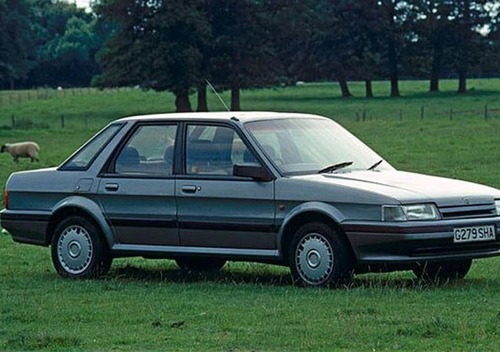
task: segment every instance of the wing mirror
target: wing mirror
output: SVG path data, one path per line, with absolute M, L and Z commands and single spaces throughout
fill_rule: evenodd
M 272 175 L 263 167 L 260 164 L 237 164 L 233 166 L 233 175 L 240 177 L 247 177 L 252 178 L 258 181 L 268 182 L 273 179 Z

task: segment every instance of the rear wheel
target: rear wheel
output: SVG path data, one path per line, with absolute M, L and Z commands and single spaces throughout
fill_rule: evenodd
M 455 260 L 457 261 L 433 262 L 427 262 L 419 263 L 413 270 L 413 271 L 417 278 L 433 283 L 444 282 L 451 280 L 463 279 L 469 271 L 473 260 Z
M 352 277 L 352 260 L 348 243 L 334 230 L 329 226 L 323 223 L 310 223 L 304 225 L 297 231 L 292 240 L 289 252 L 289 264 L 294 282 L 302 286 L 313 286 L 320 287 L 339 286 L 348 283 Z
M 221 269 L 225 264 L 227 260 L 219 258 L 201 257 L 183 257 L 178 259 L 177 257 L 176 262 L 180 269 L 185 270 L 200 272 L 207 271 L 217 271 Z
M 112 260 L 108 247 L 101 236 L 97 227 L 90 221 L 83 217 L 77 216 L 71 216 L 61 222 L 55 229 L 51 245 L 52 262 L 58 274 L 64 278 L 80 279 L 95 278 L 108 272 L 111 266 Z

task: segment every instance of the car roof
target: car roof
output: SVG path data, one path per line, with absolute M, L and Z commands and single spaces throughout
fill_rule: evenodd
M 245 122 L 260 120 L 278 119 L 285 118 L 325 118 L 325 117 L 317 115 L 299 113 L 279 112 L 253 111 L 233 111 L 229 112 L 199 112 L 177 113 L 169 113 L 155 114 L 131 116 L 122 118 L 114 122 L 121 122 L 145 120 L 149 121 L 154 120 L 201 120 L 214 121 L 229 120 Z

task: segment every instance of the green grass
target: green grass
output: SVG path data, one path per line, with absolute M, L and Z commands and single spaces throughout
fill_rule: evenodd
M 301 289 L 291 285 L 288 269 L 260 264 L 230 263 L 219 274 L 201 275 L 180 273 L 171 260 L 116 259 L 110 273 L 103 279 L 92 281 L 74 281 L 59 279 L 51 266 L 49 249 L 12 243 L 10 236 L 0 234 L 0 351 L 151 351 L 179 350 L 252 351 L 354 351 L 495 351 L 500 339 L 500 258 L 478 260 L 465 280 L 438 286 L 427 286 L 414 280 L 409 272 L 358 275 L 350 288 L 337 290 Z M 337 86 L 328 83 L 241 92 L 243 109 L 312 112 L 333 117 L 401 169 L 470 180 L 500 188 L 500 114 L 500 79 L 492 80 L 471 80 L 468 85 L 475 88 L 468 96 L 459 97 L 454 93 L 456 82 L 442 81 L 443 93 L 427 94 L 427 82 L 401 82 L 402 98 L 387 99 L 388 83 L 378 81 L 374 87 L 377 98 L 362 99 L 363 85 L 357 83 L 350 85 L 355 98 L 340 99 Z M 0 144 L 28 139 L 37 141 L 42 147 L 40 164 L 22 160 L 16 165 L 7 154 L 0 154 L 0 180 L 3 184 L 12 171 L 57 165 L 108 121 L 125 115 L 173 110 L 173 100 L 171 94 L 123 90 L 60 95 L 34 100 L 0 99 Z M 32 129 L 11 128 L 13 114 L 16 121 L 32 121 Z M 216 97 L 211 94 L 209 104 L 214 110 L 221 110 Z M 484 117 L 485 104 L 490 111 L 486 121 Z M 65 128 L 60 128 L 61 114 L 65 120 Z M 454 115 L 450 122 L 449 112 L 453 107 Z M 424 105 L 424 120 L 419 116 Z
M 110 274 L 104 279 L 92 281 L 64 281 L 54 274 L 46 249 L 13 244 L 7 236 L 0 236 L 0 244 L 2 289 L 0 299 L 0 350 L 95 351 L 111 350 L 120 351 L 208 350 L 227 351 L 284 351 L 326 350 L 427 351 L 445 350 L 462 351 L 492 351 L 496 349 L 500 333 L 500 279 L 497 274 L 500 262 L 496 259 L 478 261 L 465 281 L 434 287 L 415 282 L 408 273 L 362 275 L 357 278 L 349 289 L 331 290 L 297 288 L 292 286 L 286 269 L 263 265 L 230 263 L 220 274 L 204 275 L 182 275 L 170 261 L 149 261 L 137 259 L 117 260 Z

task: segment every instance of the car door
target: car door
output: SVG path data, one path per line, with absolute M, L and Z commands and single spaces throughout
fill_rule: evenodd
M 274 181 L 259 182 L 252 179 L 232 176 L 232 172 L 234 164 L 249 162 L 256 163 L 257 161 L 243 140 L 231 126 L 199 123 L 192 123 L 185 126 L 184 176 L 178 179 L 176 189 L 180 240 L 182 246 L 260 249 L 275 249 L 275 228 Z
M 175 183 L 173 172 L 174 147 L 178 128 L 176 124 L 144 123 L 137 125 L 106 168 L 99 185 L 98 196 L 105 214 L 114 231 L 117 241 L 121 244 L 156 245 L 179 245 L 179 239 L 176 220 Z

